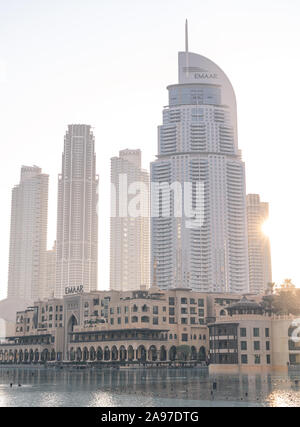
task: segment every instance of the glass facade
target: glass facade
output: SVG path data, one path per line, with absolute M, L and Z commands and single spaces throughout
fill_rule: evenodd
M 169 106 L 184 105 L 221 105 L 221 90 L 219 86 L 209 85 L 193 84 L 191 85 L 178 85 L 169 87 Z

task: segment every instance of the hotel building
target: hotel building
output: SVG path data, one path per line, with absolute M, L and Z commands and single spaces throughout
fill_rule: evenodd
M 199 292 L 223 292 L 246 293 L 249 288 L 247 228 L 246 213 L 245 168 L 238 145 L 236 99 L 231 83 L 223 71 L 209 59 L 197 54 L 189 52 L 187 44 L 186 51 L 179 53 L 179 82 L 168 87 L 169 101 L 163 112 L 163 122 L 158 131 L 158 151 L 157 160 L 151 164 L 151 181 L 162 187 L 151 201 L 152 216 L 151 223 L 151 282 L 164 290 L 178 287 L 189 288 Z M 167 206 L 168 197 L 164 197 L 163 189 L 165 185 L 172 186 L 171 201 Z M 177 203 L 175 197 L 177 191 Z

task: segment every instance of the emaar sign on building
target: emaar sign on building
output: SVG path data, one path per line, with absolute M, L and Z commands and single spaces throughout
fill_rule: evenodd
M 84 291 L 83 285 L 79 285 L 81 286 L 77 286 L 67 287 L 65 289 L 65 295 L 80 294 L 82 294 Z

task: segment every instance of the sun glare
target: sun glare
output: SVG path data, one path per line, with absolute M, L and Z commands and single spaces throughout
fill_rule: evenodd
M 262 224 L 261 229 L 262 231 L 266 236 L 270 237 L 271 228 L 270 226 L 270 222 L 271 221 L 267 220 Z

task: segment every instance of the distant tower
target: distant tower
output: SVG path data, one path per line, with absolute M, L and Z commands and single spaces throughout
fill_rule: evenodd
M 48 187 L 49 175 L 42 174 L 42 170 L 36 166 L 30 167 L 22 166 L 20 183 L 12 189 L 11 219 L 9 265 L 8 290 L 8 298 L 12 297 L 34 301 L 45 297 L 46 291 L 46 259 L 47 237 L 48 195 Z
M 179 53 L 179 83 L 168 86 L 169 102 L 163 113 L 163 124 L 159 126 L 157 159 L 151 165 L 151 183 L 170 186 L 179 183 L 182 191 L 180 198 L 182 203 L 181 214 L 174 215 L 175 190 L 171 191 L 171 202 L 168 216 L 162 196 L 155 202 L 151 201 L 151 266 L 152 282 L 162 289 L 182 287 L 204 292 L 247 292 L 249 288 L 247 240 L 245 174 L 245 167 L 238 145 L 236 99 L 231 83 L 223 71 L 209 59 L 197 54 L 189 52 L 188 39 L 188 27 L 186 22 L 186 50 Z M 198 183 L 200 188 L 199 197 L 200 203 L 196 203 Z M 193 216 L 186 214 L 193 210 L 196 220 L 192 226 Z M 190 207 L 186 201 L 190 197 Z M 189 190 L 186 184 L 190 184 Z
M 51 298 L 54 297 L 55 290 L 56 276 L 56 242 L 54 242 L 53 247 L 51 250 L 47 250 L 46 257 L 47 268 L 46 269 L 46 290 L 47 298 Z
M 119 157 L 115 157 L 111 159 L 111 182 L 116 190 L 113 202 L 115 202 L 115 214 L 111 219 L 110 252 L 110 289 L 122 291 L 146 289 L 150 287 L 149 243 L 149 175 L 147 171 L 141 169 L 141 150 L 124 150 L 119 152 Z M 130 211 L 128 214 L 128 207 L 135 196 L 127 194 L 128 190 L 133 183 L 141 183 L 141 187 L 137 192 L 141 198 L 143 206 L 139 206 L 143 210 L 143 214 L 136 217 L 130 216 Z
M 263 233 L 262 228 L 263 223 L 269 218 L 269 207 L 268 203 L 262 202 L 261 203 L 259 194 L 249 194 L 247 197 L 247 211 L 248 233 L 249 274 L 250 292 L 257 293 L 264 293 L 268 287 L 268 283 L 272 283 L 271 251 L 269 238 Z
M 95 140 L 90 125 L 69 125 L 64 142 L 64 150 L 62 158 L 62 172 L 59 176 L 58 187 L 58 204 L 56 249 L 57 253 L 55 297 L 61 298 L 67 292 L 73 292 L 81 287 L 85 293 L 97 289 L 98 228 L 97 204 L 98 200 L 98 179 L 96 171 Z

